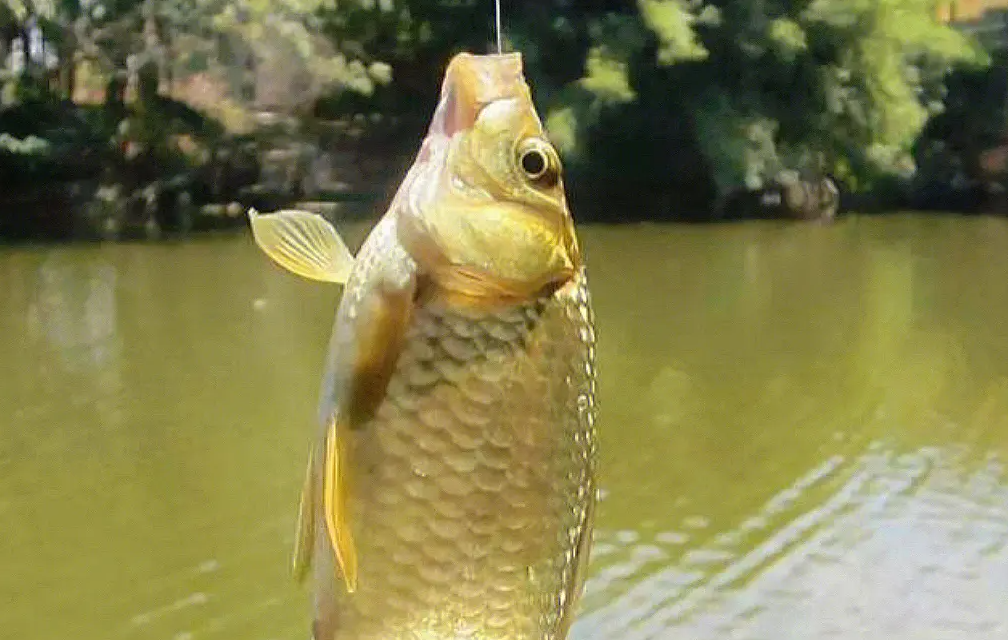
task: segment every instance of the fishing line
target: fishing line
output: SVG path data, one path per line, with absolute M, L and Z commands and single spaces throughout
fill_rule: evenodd
M 497 51 L 498 55 L 502 54 L 502 38 L 501 15 L 501 0 L 495 0 L 495 14 L 496 36 Z

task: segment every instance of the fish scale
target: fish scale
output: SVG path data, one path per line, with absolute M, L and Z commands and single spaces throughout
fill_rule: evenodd
M 485 640 L 548 640 L 557 636 L 560 616 L 578 560 L 575 550 L 585 524 L 594 459 L 593 340 L 590 307 L 582 276 L 568 289 L 549 298 L 491 313 L 421 305 L 415 310 L 386 395 L 373 420 L 352 437 L 352 458 L 355 462 L 354 497 L 351 504 L 360 559 L 359 588 L 354 594 L 340 593 L 338 635 L 363 640 L 453 640 L 470 637 Z

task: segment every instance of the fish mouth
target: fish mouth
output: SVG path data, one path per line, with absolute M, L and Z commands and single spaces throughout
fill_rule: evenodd
M 483 107 L 495 101 L 518 97 L 528 91 L 523 75 L 523 64 L 521 54 L 517 53 L 478 55 L 467 53 L 457 54 L 447 65 L 440 99 L 431 123 L 430 134 L 443 136 L 449 138 L 472 127 Z

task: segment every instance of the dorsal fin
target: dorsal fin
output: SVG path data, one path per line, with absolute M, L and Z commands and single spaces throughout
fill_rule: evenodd
M 269 214 L 259 214 L 253 207 L 248 213 L 255 242 L 272 260 L 282 267 L 300 276 L 317 281 L 344 284 L 353 262 L 353 257 L 333 226 L 321 216 L 310 212 L 295 210 L 284 210 Z

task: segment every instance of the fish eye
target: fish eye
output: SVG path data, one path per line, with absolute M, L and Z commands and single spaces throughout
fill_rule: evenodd
M 543 140 L 536 138 L 530 138 L 519 146 L 517 157 L 518 165 L 526 178 L 538 186 L 543 187 L 553 187 L 559 180 L 559 160 L 554 150 Z
M 540 151 L 536 149 L 525 151 L 520 160 L 522 168 L 529 177 L 534 179 L 540 177 L 546 171 L 548 161 L 545 155 Z

